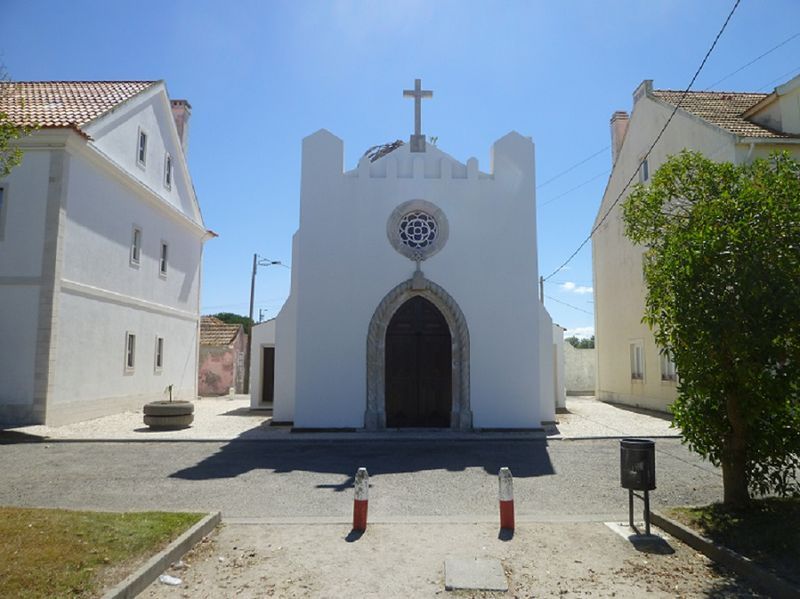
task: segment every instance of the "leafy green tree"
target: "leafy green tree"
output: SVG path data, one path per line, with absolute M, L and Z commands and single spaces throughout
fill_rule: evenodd
M 622 207 L 627 237 L 645 247 L 644 273 L 647 290 L 644 321 L 653 329 L 657 343 L 673 356 L 679 376 L 678 397 L 671 409 L 689 447 L 722 468 L 725 503 L 736 507 L 748 503 L 751 493 L 797 494 L 800 462 L 800 163 L 783 153 L 745 165 L 712 162 L 696 152 L 685 151 L 664 163 L 647 186 L 637 185 Z
M 249 317 L 227 312 L 223 312 L 211 315 L 225 323 L 230 324 L 242 324 L 244 331 L 248 336 L 250 333 L 250 329 L 254 322 Z
M 23 155 L 22 150 L 12 145 L 13 141 L 20 138 L 27 133 L 26 129 L 18 126 L 10 120 L 8 116 L 2 109 L 2 104 L 0 104 L 0 178 L 6 177 L 10 172 L 12 168 L 20 164 Z M 9 81 L 4 68 L 0 64 L 0 100 L 11 93 L 12 85 Z
M 574 347 L 578 349 L 591 349 L 595 347 L 595 336 L 593 335 L 589 338 L 585 338 L 581 339 L 575 336 L 566 337 L 565 341 L 569 343 Z

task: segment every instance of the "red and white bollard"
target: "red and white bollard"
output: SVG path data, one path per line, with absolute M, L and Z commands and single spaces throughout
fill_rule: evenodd
M 501 467 L 498 477 L 499 481 L 500 529 L 514 530 L 515 526 L 513 490 L 513 479 L 510 470 L 506 467 Z
M 366 468 L 362 467 L 357 470 L 355 478 L 354 510 L 353 513 L 353 530 L 358 531 L 365 531 L 367 526 L 368 502 L 369 476 Z

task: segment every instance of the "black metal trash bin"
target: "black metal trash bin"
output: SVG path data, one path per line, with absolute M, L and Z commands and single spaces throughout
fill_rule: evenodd
M 655 470 L 655 444 L 652 440 L 633 438 L 620 440 L 620 481 L 621 487 L 632 490 L 647 491 L 656 489 Z
M 620 440 L 620 486 L 629 490 L 629 526 L 634 529 L 633 508 L 634 491 L 644 491 L 644 496 L 635 495 L 644 500 L 644 514 L 646 535 L 650 536 L 650 522 L 649 491 L 656 489 L 655 470 L 655 444 L 653 440 L 634 438 L 629 438 Z

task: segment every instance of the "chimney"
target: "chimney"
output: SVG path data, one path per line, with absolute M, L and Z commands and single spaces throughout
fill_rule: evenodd
M 191 114 L 191 107 L 187 100 L 177 99 L 170 101 L 171 105 L 171 109 L 183 150 L 185 155 L 188 154 L 188 124 Z
M 612 160 L 612 167 L 616 162 L 625 137 L 629 123 L 629 116 L 627 112 L 623 111 L 616 111 L 612 116 L 610 122 L 611 138 Z

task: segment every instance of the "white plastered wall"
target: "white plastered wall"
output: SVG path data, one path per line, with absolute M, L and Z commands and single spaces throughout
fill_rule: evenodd
M 0 218 L 0 314 L 4 315 L 0 320 L 0 365 L 0 423 L 4 420 L 12 421 L 30 412 L 33 402 L 35 362 L 39 305 L 50 158 L 49 151 L 33 151 L 25 154 L 22 163 L 14 169 L 7 178 L 0 180 L 0 186 L 3 190 L 3 213 Z
M 470 341 L 470 401 L 475 428 L 538 428 L 552 401 L 553 382 L 542 383 L 540 367 L 540 332 L 547 338 L 548 353 L 552 352 L 550 328 L 541 328 L 536 286 L 537 264 L 534 182 L 534 149 L 531 140 L 512 132 L 494 144 L 491 174 L 480 173 L 474 158 L 462 165 L 430 144 L 425 154 L 411 154 L 406 145 L 372 164 L 363 159 L 355 170 L 343 173 L 343 142 L 324 130 L 304 139 L 301 191 L 300 228 L 294 242 L 292 295 L 278 318 L 275 419 L 286 418 L 292 411 L 286 400 L 294 395 L 293 421 L 297 427 L 363 427 L 366 402 L 366 348 L 369 320 L 386 294 L 398 284 L 411 278 L 416 264 L 395 251 L 387 239 L 386 222 L 393 210 L 404 201 L 423 198 L 443 210 L 449 223 L 449 239 L 441 251 L 420 264 L 426 278 L 442 287 L 458 304 L 467 321 Z M 295 332 L 295 356 L 282 338 Z M 280 372 L 292 360 L 296 371 L 293 376 Z M 294 381 L 294 394 L 284 388 Z
M 73 156 L 70 165 L 70 186 L 64 214 L 61 279 L 61 292 L 58 296 L 58 332 L 53 394 L 49 401 L 48 423 L 61 423 L 140 406 L 147 401 L 165 398 L 167 385 L 173 385 L 173 398 L 191 399 L 196 396 L 197 324 L 201 247 L 199 232 L 150 203 L 143 201 L 136 192 L 109 176 L 82 156 Z M 127 331 L 136 335 L 136 365 L 132 372 L 125 369 L 125 340 Z M 132 263 L 130 251 L 133 225 L 143 231 L 139 264 Z M 156 336 L 164 339 L 164 362 L 161 369 L 155 369 Z M 161 242 L 168 243 L 167 276 L 159 274 Z
M 263 363 L 263 352 L 264 348 L 275 347 L 276 336 L 275 331 L 275 318 L 255 325 L 251 328 L 250 345 L 251 358 L 250 365 L 250 402 L 251 408 L 257 408 L 265 406 L 262 401 L 263 387 L 262 383 Z

